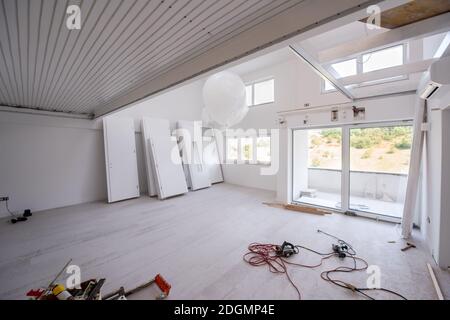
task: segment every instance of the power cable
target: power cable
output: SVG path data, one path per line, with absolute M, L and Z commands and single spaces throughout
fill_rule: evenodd
M 356 252 L 350 244 L 344 240 L 321 230 L 316 230 L 320 233 L 322 233 L 338 241 L 338 245 L 332 244 L 333 252 L 325 253 L 300 245 L 294 245 L 285 241 L 281 246 L 274 244 L 251 243 L 248 247 L 248 252 L 243 255 L 243 260 L 252 266 L 262 266 L 267 265 L 271 273 L 285 274 L 288 280 L 297 292 L 299 300 L 303 298 L 300 289 L 294 282 L 288 272 L 288 265 L 313 269 L 322 265 L 324 260 L 334 257 L 338 257 L 342 260 L 349 257 L 353 262 L 353 267 L 343 266 L 324 271 L 320 275 L 322 279 L 332 284 L 357 293 L 371 300 L 376 300 L 366 292 L 372 291 L 381 291 L 389 293 L 402 299 L 407 300 L 404 296 L 392 290 L 384 288 L 377 288 L 359 287 L 339 279 L 332 278 L 331 275 L 341 273 L 349 273 L 357 271 L 363 271 L 368 268 L 368 264 L 366 260 L 356 256 Z M 292 256 L 300 253 L 300 249 L 308 251 L 322 257 L 319 262 L 313 265 L 309 265 L 293 262 L 288 259 Z
M 8 204 L 8 200 L 5 201 L 7 212 L 11 215 L 12 219 L 9 221 L 14 224 L 18 222 L 23 222 L 28 220 L 25 216 L 21 217 L 16 216 L 9 208 Z

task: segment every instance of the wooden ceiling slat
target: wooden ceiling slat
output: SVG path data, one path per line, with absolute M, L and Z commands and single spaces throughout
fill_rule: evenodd
M 65 19 L 66 9 L 69 2 L 67 1 L 57 1 L 54 15 L 55 19 L 53 21 L 48 42 L 49 53 L 45 55 L 42 71 L 39 78 L 38 94 L 36 96 L 35 104 L 39 106 L 46 106 L 43 100 L 44 93 L 47 89 L 49 92 L 53 77 L 49 80 L 49 74 L 54 76 L 56 69 L 60 62 L 63 50 L 65 49 L 69 35 L 69 31 L 64 27 L 65 23 Z
M 301 0 L 111 0 L 0 0 L 0 104 L 46 110 L 93 114 L 109 101 L 114 101 L 148 81 L 201 54 L 304 1 Z M 70 30 L 66 29 L 67 5 L 78 4 L 81 8 L 82 30 Z M 363 1 L 349 0 L 353 3 L 360 3 Z
M 95 32 L 100 21 L 102 21 L 102 17 L 108 17 L 109 9 L 114 11 L 118 4 L 117 1 L 99 0 L 84 0 L 81 6 L 82 25 L 81 30 L 70 30 L 67 44 L 62 51 L 61 57 L 58 61 L 56 69 L 49 84 L 51 88 L 53 96 L 57 95 L 60 89 L 61 83 L 65 80 L 70 79 L 66 76 L 75 66 L 76 68 L 75 61 L 76 58 L 84 48 L 87 40 L 93 32 Z M 45 102 L 47 106 L 51 108 L 56 107 L 59 111 L 59 106 L 55 106 L 49 102 L 47 102 L 48 98 L 46 98 Z M 66 28 L 65 24 L 58 28 Z
M 135 36 L 136 41 L 129 45 L 123 45 L 124 49 L 120 55 L 115 56 L 113 60 L 95 72 L 92 77 L 87 80 L 79 89 L 84 92 L 84 96 L 87 97 L 97 90 L 97 96 L 101 96 L 104 90 L 108 89 L 98 88 L 94 89 L 93 85 L 98 84 L 100 78 L 104 87 L 110 87 L 111 83 L 110 74 L 118 73 L 123 77 L 134 65 L 134 57 L 142 53 L 149 45 L 151 46 L 161 38 L 166 37 L 169 31 L 185 20 L 184 17 L 189 15 L 193 9 L 202 4 L 207 5 L 212 2 L 206 2 L 197 0 L 188 2 L 176 2 L 170 6 L 169 10 L 166 10 L 164 14 L 158 17 L 158 19 L 153 21 L 147 29 L 141 28 L 141 32 Z
M 236 28 L 234 18 L 236 16 L 234 10 L 239 7 L 239 12 L 244 13 L 252 8 L 250 16 L 254 16 L 254 14 L 262 9 L 265 9 L 264 13 L 270 12 L 274 15 L 273 8 L 281 3 L 275 3 L 272 1 L 262 1 L 258 0 L 257 2 L 246 1 L 248 6 L 241 6 L 242 3 L 234 4 L 231 10 L 225 14 L 221 11 L 219 12 L 220 16 L 218 17 L 229 17 L 227 21 L 220 21 L 223 22 L 232 22 L 230 23 L 221 23 L 223 30 L 230 30 L 226 28 L 232 27 Z M 110 84 L 108 90 L 105 94 L 113 92 L 114 96 L 118 96 L 130 88 L 135 87 L 131 84 L 129 84 L 126 71 L 123 73 L 117 72 L 116 78 L 108 79 L 108 81 L 115 81 Z M 152 61 L 152 55 L 149 60 L 145 60 L 143 64 L 138 65 L 133 63 L 131 70 L 127 70 L 131 77 L 135 77 L 136 71 L 144 75 L 150 73 L 153 68 L 159 68 L 161 65 L 166 66 L 172 64 L 174 58 L 164 63 Z M 183 41 L 178 44 L 171 49 L 163 53 L 165 57 L 171 53 L 175 53 L 179 56 L 185 56 L 191 52 L 192 48 L 196 48 L 202 42 L 195 42 L 192 37 L 183 37 Z M 204 23 L 208 26 L 203 30 L 203 34 L 206 35 L 208 30 L 217 30 L 217 24 L 218 16 L 211 16 L 208 20 L 213 23 Z M 89 105 L 98 103 L 103 100 L 96 97 L 94 101 L 85 102 L 89 104 Z M 138 80 L 135 85 L 139 86 L 139 83 L 149 78 L 148 76 Z M 194 29 L 194 33 L 190 32 L 189 35 L 198 34 Z M 208 42 L 211 42 L 212 37 L 209 37 Z M 186 48 L 190 43 L 190 47 L 186 49 Z M 109 99 L 109 96 L 104 97 Z
M 129 13 L 130 18 L 124 20 L 120 27 L 118 27 L 118 32 L 108 40 L 108 45 L 105 44 L 103 48 L 107 48 L 107 50 L 101 50 L 97 55 L 95 60 L 91 60 L 86 68 L 81 68 L 80 66 L 81 73 L 78 77 L 74 76 L 75 84 L 70 87 L 66 93 L 64 104 L 68 105 L 67 97 L 68 93 L 73 92 L 76 97 L 81 90 L 81 87 L 87 83 L 90 83 L 90 88 L 94 87 L 97 83 L 91 84 L 90 82 L 91 78 L 95 75 L 101 74 L 101 70 L 106 68 L 111 65 L 114 60 L 119 55 L 129 49 L 133 42 L 139 39 L 137 35 L 143 32 L 144 28 L 149 27 L 155 20 L 158 15 L 162 15 L 164 11 L 168 10 L 168 7 L 172 5 L 174 0 L 173 0 L 163 2 L 157 1 L 145 1 L 145 7 L 136 7 L 133 11 Z
M 57 0 L 43 0 L 40 11 L 41 15 L 38 26 L 39 30 L 36 55 L 34 75 L 33 76 L 33 87 L 31 100 L 33 105 L 28 107 L 45 108 L 38 104 L 38 98 L 41 92 L 40 91 L 42 79 L 42 74 L 44 73 L 44 69 L 45 57 L 47 56 L 48 46 L 49 37 L 51 32 L 51 26 L 55 17 L 55 13 L 57 4 Z
M 179 29 L 171 30 L 171 33 L 168 34 L 166 38 L 160 38 L 158 43 L 153 43 L 149 41 L 144 42 L 146 45 L 132 55 L 133 60 L 123 61 L 115 68 L 110 71 L 106 76 L 106 81 L 108 81 L 108 88 L 105 88 L 105 93 L 115 89 L 114 85 L 118 84 L 122 86 L 130 86 L 130 79 L 136 78 L 138 72 L 147 72 L 145 65 L 152 59 L 154 50 L 158 50 L 161 51 L 161 48 L 166 48 L 168 44 L 172 44 L 172 35 L 176 35 L 182 31 L 183 36 L 181 42 L 188 41 L 194 34 L 198 34 L 199 30 L 194 27 L 184 30 L 182 24 Z M 206 35 L 211 21 L 217 20 L 217 17 L 230 14 L 230 9 L 226 6 L 222 6 L 219 10 L 215 10 L 213 15 L 208 16 L 200 25 L 204 26 L 205 30 L 200 30 Z M 209 4 L 211 7 L 207 7 L 209 12 L 212 6 L 214 8 L 218 5 L 222 5 L 225 1 L 217 1 L 217 2 L 211 6 L 211 1 Z M 234 8 L 246 0 L 234 0 Z M 176 47 L 172 47 L 172 50 L 176 50 L 180 54 L 184 54 L 185 52 Z M 158 46 L 159 43 L 165 44 L 162 46 Z M 193 17 L 194 21 L 197 20 L 197 17 Z M 190 24 L 186 20 L 186 24 Z
M 87 72 L 92 71 L 95 65 L 104 57 L 109 53 L 115 52 L 112 49 L 113 45 L 117 42 L 128 29 L 134 20 L 135 21 L 139 15 L 143 13 L 143 9 L 151 5 L 150 15 L 156 7 L 154 2 L 149 2 L 146 0 L 139 0 L 134 3 L 130 1 L 125 2 L 131 7 L 124 12 L 121 11 L 112 21 L 109 27 L 108 33 L 104 33 L 102 39 L 96 42 L 95 47 L 82 61 L 71 78 L 72 84 L 69 88 L 63 87 L 66 89 L 61 91 L 59 96 L 54 97 L 54 103 L 60 103 L 66 105 L 67 101 L 60 95 L 68 95 L 69 92 L 74 92 L 79 88 L 78 84 L 84 83 Z
M 65 84 L 72 81 L 74 72 L 79 69 L 80 65 L 86 57 L 101 35 L 106 31 L 106 27 L 111 20 L 115 15 L 123 2 L 119 0 L 110 1 L 106 1 L 95 1 L 96 6 L 89 20 L 93 22 L 93 27 L 89 28 L 90 32 L 83 33 L 83 27 L 82 29 L 76 50 L 73 50 L 68 60 L 65 61 L 64 67 L 55 80 L 55 86 L 52 87 L 54 91 L 51 97 L 49 97 L 45 100 L 45 104 L 49 106 L 55 105 L 60 106 L 62 105 L 55 103 L 56 98 L 63 90 Z
M 1 6 L 2 8 L 1 13 L 0 20 L 2 24 L 0 28 L 0 38 L 3 39 L 1 46 L 1 50 L 2 58 L 4 59 L 9 79 L 11 82 L 13 94 L 15 99 L 14 104 L 18 106 L 21 102 L 21 86 L 19 76 L 17 72 L 17 62 L 14 64 L 12 51 L 14 50 L 11 38 L 12 34 L 11 28 L 14 28 L 15 24 L 11 20 L 16 16 L 15 7 L 15 3 L 11 1 L 2 1 Z

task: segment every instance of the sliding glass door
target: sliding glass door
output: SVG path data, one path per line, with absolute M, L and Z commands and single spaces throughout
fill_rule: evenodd
M 312 205 L 337 209 L 342 208 L 341 193 L 342 159 L 342 128 L 331 128 L 329 129 L 321 129 L 299 130 L 294 131 L 293 141 L 294 145 L 293 188 L 293 197 L 294 201 Z
M 386 216 L 396 218 L 402 217 L 410 158 L 410 152 L 412 141 L 412 126 L 408 123 L 388 124 L 346 126 L 333 128 L 311 129 L 301 129 L 293 131 L 293 169 L 292 192 L 294 202 L 369 215 Z
M 412 141 L 412 126 L 379 126 L 350 129 L 350 201 L 349 206 L 350 210 L 367 212 L 401 218 L 404 204 Z

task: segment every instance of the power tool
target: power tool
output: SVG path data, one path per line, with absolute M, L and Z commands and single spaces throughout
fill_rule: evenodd
M 280 256 L 288 258 L 289 257 L 294 254 L 298 254 L 298 250 L 293 244 L 286 241 L 285 240 L 281 246 L 277 246 L 276 251 L 277 255 Z

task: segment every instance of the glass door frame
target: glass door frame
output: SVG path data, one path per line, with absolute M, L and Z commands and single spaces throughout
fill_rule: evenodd
M 401 218 L 375 213 L 352 209 L 350 209 L 350 129 L 376 128 L 402 126 L 413 126 L 413 120 L 399 120 L 397 121 L 386 121 L 350 124 L 322 125 L 318 125 L 303 127 L 291 128 L 291 166 L 290 170 L 291 174 L 291 199 L 291 203 L 301 204 L 307 206 L 322 208 L 336 212 L 343 213 L 349 215 L 353 215 L 371 218 L 378 220 L 388 221 L 396 223 L 401 222 Z M 329 129 L 331 128 L 340 128 L 342 133 L 341 142 L 341 155 L 342 159 L 341 172 L 341 208 L 332 208 L 309 204 L 294 200 L 293 198 L 294 178 L 294 132 L 298 130 Z

